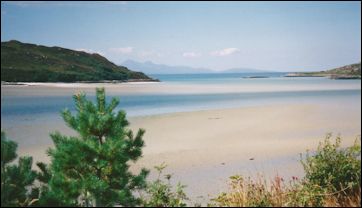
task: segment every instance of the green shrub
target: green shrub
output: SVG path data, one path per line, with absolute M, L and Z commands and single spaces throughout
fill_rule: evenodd
M 144 206 L 149 207 L 185 207 L 186 205 L 185 201 L 188 199 L 184 191 L 185 186 L 178 183 L 175 191 L 172 190 L 172 186 L 170 182 L 172 176 L 170 174 L 162 175 L 163 171 L 166 167 L 165 163 L 154 167 L 158 172 L 158 178 L 154 181 L 148 184 L 146 191 L 147 196 L 143 196 L 143 202 Z M 164 177 L 168 182 L 164 182 L 160 177 Z
M 334 143 L 331 140 L 332 135 L 328 134 L 325 140 L 319 144 L 317 151 L 312 156 L 309 151 L 305 156 L 301 155 L 301 162 L 304 168 L 306 181 L 312 185 L 320 186 L 322 189 L 326 189 L 333 192 L 344 190 L 343 192 L 354 191 L 360 187 L 361 181 L 361 150 L 360 139 L 356 139 L 355 143 L 351 147 L 343 148 L 340 147 L 341 139 L 338 135 Z
M 85 94 L 79 94 L 74 96 L 77 113 L 74 115 L 68 110 L 63 111 L 62 115 L 64 120 L 68 126 L 80 134 L 76 137 L 63 136 L 58 132 L 51 134 L 54 143 L 54 147 L 48 151 L 51 161 L 49 167 L 43 165 L 42 171 L 42 175 L 47 186 L 43 187 L 43 193 L 38 205 L 67 206 L 112 206 L 116 205 L 129 206 L 138 206 L 141 200 L 132 194 L 134 191 L 145 188 L 146 183 L 145 179 L 148 173 L 146 169 L 142 169 L 139 174 L 135 175 L 129 171 L 129 162 L 136 162 L 142 155 L 142 149 L 144 145 L 143 136 L 145 132 L 142 128 L 134 135 L 132 131 L 127 128 L 128 122 L 124 111 L 113 112 L 119 103 L 118 99 L 113 98 L 110 103 L 106 103 L 105 90 L 96 88 L 96 103 L 87 100 Z
M 238 175 L 230 177 L 231 182 L 230 184 L 231 190 L 227 193 L 222 193 L 212 200 L 211 206 L 223 206 L 232 207 L 236 206 L 243 207 L 264 207 L 268 206 L 277 207 L 325 206 L 328 207 L 332 206 L 351 207 L 361 206 L 361 149 L 360 140 L 357 139 L 352 147 L 342 148 L 340 147 L 341 138 L 337 137 L 335 143 L 331 142 L 331 134 L 328 134 L 324 141 L 320 143 L 316 152 L 312 155 L 307 151 L 306 156 L 301 155 L 301 162 L 305 171 L 305 177 L 301 179 L 294 177 L 287 184 L 281 177 L 275 177 L 269 186 L 263 176 L 254 181 L 249 178 L 246 179 Z
M 28 206 L 34 203 L 31 196 L 33 193 L 27 189 L 32 186 L 35 180 L 36 176 L 36 172 L 32 170 L 32 157 L 20 157 L 17 164 L 9 164 L 17 158 L 16 149 L 18 148 L 16 143 L 7 139 L 4 132 L 1 132 L 1 206 Z

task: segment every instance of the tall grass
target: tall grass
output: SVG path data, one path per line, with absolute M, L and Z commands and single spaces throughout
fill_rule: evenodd
M 210 204 L 214 206 L 237 207 L 271 206 L 276 207 L 290 207 L 313 206 L 338 207 L 361 207 L 361 151 L 360 138 L 357 138 L 353 146 L 345 148 L 340 147 L 341 140 L 338 136 L 333 143 L 329 133 L 324 141 L 320 143 L 315 154 L 311 155 L 308 151 L 306 155 L 301 155 L 301 160 L 305 173 L 305 177 L 301 179 L 294 177 L 287 181 L 277 175 L 273 180 L 267 181 L 264 177 L 260 176 L 255 180 L 237 175 L 230 177 L 230 191 L 226 193 L 225 192 L 214 198 Z

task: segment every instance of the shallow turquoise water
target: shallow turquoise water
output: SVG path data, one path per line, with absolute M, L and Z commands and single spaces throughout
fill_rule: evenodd
M 155 94 L 115 95 L 121 99 L 119 108 L 125 110 L 129 116 L 138 116 L 199 110 L 216 109 L 249 106 L 255 106 L 275 104 L 299 103 L 312 104 L 321 103 L 325 104 L 343 102 L 343 105 L 350 103 L 352 107 L 361 106 L 361 80 L 333 80 L 325 78 L 289 78 L 281 77 L 286 73 L 268 73 L 266 74 L 215 74 L 171 75 L 151 75 L 160 79 L 163 83 L 172 84 L 176 84 L 213 86 L 218 85 L 243 88 L 253 86 L 257 87 L 262 86 L 266 87 L 269 91 L 261 92 L 217 93 L 210 92 L 201 94 L 196 94 L 192 92 L 184 93 L 183 94 L 170 92 L 166 94 Z M 74 111 L 74 105 L 71 95 L 67 96 L 48 96 L 38 96 L 34 97 L 30 96 L 1 96 L 1 123 L 9 126 L 13 122 L 27 121 L 19 118 L 24 117 L 29 118 L 34 117 L 59 116 L 59 112 L 66 107 Z M 301 86 L 306 86 L 310 88 L 309 90 L 289 91 L 272 90 L 276 86 L 283 86 L 286 90 Z M 268 76 L 271 78 L 246 79 L 241 77 L 260 75 Z M 89 97 L 94 100 L 94 95 Z M 325 86 L 334 86 L 330 88 Z

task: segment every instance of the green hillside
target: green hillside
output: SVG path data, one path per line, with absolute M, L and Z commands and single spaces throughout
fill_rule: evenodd
M 22 43 L 18 41 L 1 42 L 1 81 L 16 82 L 55 82 L 98 81 L 111 80 L 126 81 L 155 81 L 141 72 L 134 72 L 125 67 L 115 65 L 99 54 L 91 54 L 84 52 L 67 49 L 59 47 L 49 47 L 32 44 Z
M 288 77 L 328 77 L 332 79 L 361 79 L 361 63 L 355 63 L 357 64 L 352 64 L 324 71 L 314 72 L 303 72 L 291 73 L 285 76 Z
M 345 66 L 333 69 L 327 71 L 327 73 L 334 74 L 351 75 L 361 76 L 361 63 L 357 63 L 355 64 L 347 65 Z

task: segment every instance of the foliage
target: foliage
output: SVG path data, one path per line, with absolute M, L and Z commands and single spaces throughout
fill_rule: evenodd
M 311 184 L 306 183 L 303 179 L 301 180 L 295 177 L 287 182 L 285 182 L 283 178 L 277 176 L 268 184 L 266 180 L 262 177 L 260 177 L 254 181 L 254 180 L 237 175 L 230 177 L 230 191 L 221 193 L 215 198 L 211 200 L 210 206 L 233 207 L 314 207 L 322 207 L 320 206 L 329 207 L 333 206 L 346 207 L 356 207 L 361 205 L 360 193 L 360 189 L 355 192 L 348 195 L 341 195 L 338 193 L 327 193 L 326 190 L 318 186 L 310 186 Z
M 361 79 L 361 63 L 354 63 L 356 64 L 352 64 L 340 67 L 337 68 L 324 71 L 314 72 L 302 72 L 294 73 L 294 77 L 295 75 L 300 76 L 328 76 L 331 78 L 346 78 Z
M 360 140 L 356 140 L 354 144 L 350 147 L 344 148 L 340 147 L 341 139 L 338 135 L 334 143 L 331 142 L 331 134 L 328 134 L 325 140 L 319 144 L 318 148 L 315 154 L 311 155 L 308 151 L 304 159 L 302 155 L 302 163 L 308 182 L 312 184 L 317 185 L 324 189 L 330 189 L 334 192 L 347 188 L 350 190 L 354 191 L 360 187 L 361 179 L 361 149 Z
M 63 136 L 58 132 L 51 134 L 55 148 L 48 151 L 51 161 L 50 167 L 46 167 L 43 163 L 43 175 L 48 184 L 43 190 L 43 194 L 39 203 L 48 205 L 91 206 L 112 206 L 116 205 L 129 206 L 134 206 L 139 204 L 141 200 L 133 195 L 133 190 L 142 189 L 146 186 L 145 181 L 148 171 L 144 169 L 137 175 L 133 175 L 129 170 L 129 162 L 134 162 L 141 157 L 144 144 L 142 137 L 146 131 L 140 129 L 134 137 L 132 131 L 126 128 L 128 124 L 125 112 L 121 111 L 115 113 L 113 112 L 119 103 L 118 99 L 113 98 L 110 104 L 106 104 L 105 93 L 103 88 L 96 91 L 97 100 L 95 104 L 87 100 L 83 93 L 74 96 L 77 113 L 75 116 L 68 110 L 63 111 L 62 115 L 67 125 L 79 133 L 79 137 L 73 137 Z M 53 177 L 45 177 L 50 174 Z
M 245 178 L 239 175 L 235 175 L 230 177 L 230 185 L 231 189 L 230 193 L 222 193 L 216 198 L 211 200 L 218 206 L 224 206 L 231 207 L 235 206 L 250 207 L 256 207 L 279 206 L 291 206 L 296 203 L 294 195 L 289 195 L 285 193 L 296 193 L 299 187 L 296 184 L 294 180 L 290 187 L 289 187 L 284 183 L 284 179 L 280 177 L 276 176 L 269 187 L 267 181 L 262 177 L 260 177 L 255 181 L 250 178 Z
M 158 176 L 156 180 L 148 184 L 146 191 L 148 197 L 143 197 L 143 205 L 147 207 L 185 207 L 186 205 L 185 201 L 188 199 L 184 191 L 185 186 L 178 183 L 174 192 L 173 192 L 171 183 L 170 182 L 172 176 L 169 174 L 163 175 L 163 170 L 167 167 L 164 163 L 158 166 L 155 166 L 155 168 L 158 172 Z M 166 183 L 161 179 L 162 175 L 167 181 Z
M 227 193 L 222 193 L 212 200 L 211 206 L 233 206 L 248 207 L 253 206 L 260 207 L 272 206 L 276 207 L 327 206 L 345 206 L 349 207 L 354 206 L 361 206 L 361 200 L 360 196 L 361 192 L 361 168 L 360 164 L 361 148 L 358 140 L 350 147 L 343 149 L 340 146 L 341 139 L 337 136 L 336 143 L 331 143 L 331 134 L 328 134 L 325 140 L 321 142 L 315 154 L 311 155 L 308 151 L 305 158 L 302 157 L 302 163 L 307 176 L 301 179 L 294 176 L 287 182 L 282 178 L 278 176 L 269 184 L 262 176 L 255 181 L 249 178 L 246 179 L 238 175 L 230 177 L 231 182 L 230 184 L 231 190 Z
M 20 82 L 64 82 L 87 81 L 117 80 L 140 79 L 152 80 L 150 78 L 141 72 L 134 72 L 125 67 L 116 65 L 98 54 L 91 54 L 80 51 L 76 51 L 58 47 L 48 47 L 31 44 L 22 43 L 18 41 L 1 42 L 1 81 Z
M 1 132 L 1 206 L 28 206 L 34 203 L 31 196 L 32 193 L 27 189 L 34 184 L 36 176 L 36 172 L 32 170 L 32 157 L 20 157 L 17 164 L 9 164 L 17 158 L 16 150 L 18 145 L 14 142 L 7 139 L 4 132 Z

